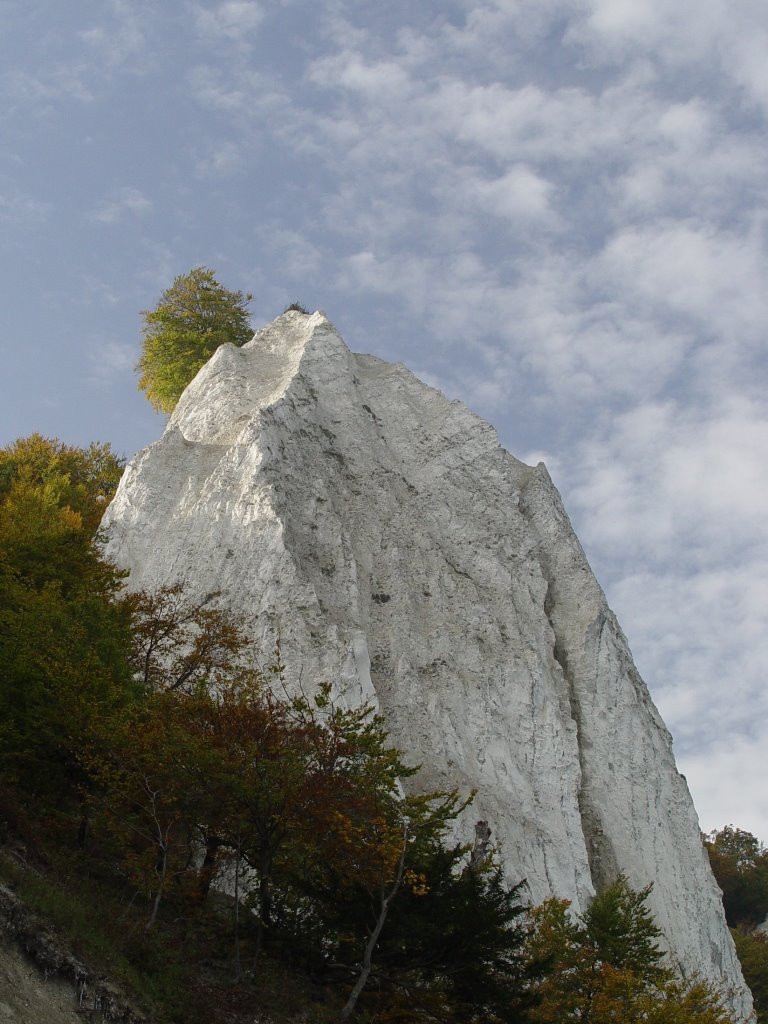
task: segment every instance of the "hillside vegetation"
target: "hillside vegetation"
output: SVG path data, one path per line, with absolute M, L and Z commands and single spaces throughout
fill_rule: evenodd
M 749 833 L 729 825 L 706 836 L 706 845 L 714 875 L 722 891 L 726 918 L 732 933 L 746 982 L 752 991 L 759 1024 L 768 1023 L 768 933 L 762 925 L 768 921 L 768 853 L 757 838 Z
M 390 743 L 382 722 L 369 706 L 348 710 L 333 704 L 329 682 L 317 680 L 298 698 L 276 649 L 266 674 L 248 662 L 249 640 L 241 625 L 217 607 L 214 594 L 204 606 L 191 604 L 179 586 L 128 595 L 120 572 L 101 558 L 93 537 L 123 467 L 106 445 L 81 450 L 35 435 L 0 450 L 0 878 L 29 910 L 42 915 L 85 961 L 114 976 L 157 1022 L 333 1021 L 586 1022 L 729 1024 L 719 994 L 674 972 L 657 949 L 660 935 L 645 905 L 648 890 L 634 891 L 620 875 L 578 919 L 560 899 L 529 908 L 524 883 L 508 885 L 483 822 L 464 846 L 449 841 L 451 826 L 472 795 L 446 791 L 403 797 L 400 783 L 416 771 Z

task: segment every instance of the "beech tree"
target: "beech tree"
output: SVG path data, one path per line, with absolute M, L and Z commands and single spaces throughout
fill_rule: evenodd
M 745 979 L 752 993 L 758 1024 L 768 1024 L 768 935 L 763 931 L 745 931 L 735 928 L 732 932 L 737 952 Z
M 253 295 L 226 289 L 217 281 L 213 271 L 206 267 L 196 267 L 187 274 L 176 277 L 172 285 L 164 291 L 157 306 L 153 310 L 143 311 L 143 349 L 136 369 L 140 374 L 139 385 L 155 409 L 167 413 L 172 412 L 182 392 L 203 365 L 222 344 L 230 343 L 240 347 L 248 341 L 252 334 L 247 306 Z
M 61 803 L 74 796 L 81 773 L 76 757 L 96 719 L 126 699 L 129 687 L 126 657 L 128 645 L 128 615 L 118 597 L 123 574 L 101 558 L 91 542 L 104 508 L 119 479 L 121 464 L 106 446 L 93 445 L 86 450 L 71 448 L 58 441 L 33 435 L 0 451 L 0 781 Z
M 768 914 L 768 852 L 756 836 L 729 824 L 719 830 L 714 830 L 704 839 L 714 876 L 721 889 L 726 919 L 730 926 L 745 979 L 753 995 L 758 1024 L 768 1023 L 768 937 L 764 930 L 757 930 Z
M 23 485 L 46 488 L 59 508 L 68 508 L 79 515 L 85 532 L 90 540 L 97 529 L 107 504 L 114 494 L 124 468 L 124 460 L 115 455 L 108 443 L 92 443 L 85 449 L 69 446 L 54 438 L 46 438 L 37 432 L 28 437 L 19 439 L 0 451 L 0 500 L 6 499 L 15 486 Z
M 230 678 L 243 656 L 249 641 L 239 620 L 211 604 L 219 594 L 212 593 L 204 603 L 195 603 L 188 598 L 181 584 L 162 586 L 154 592 L 140 591 L 127 596 L 126 603 L 132 617 L 130 664 L 134 678 L 148 691 L 184 690 L 191 692 L 202 683 L 212 687 L 223 676 Z
M 581 918 L 572 918 L 567 900 L 550 899 L 532 911 L 534 928 L 527 944 L 530 961 L 544 965 L 543 973 L 531 992 L 538 1000 L 530 1012 L 533 1024 L 565 1024 L 569 1022 L 596 1024 L 733 1024 L 719 994 L 701 980 L 683 980 L 665 961 L 657 940 L 662 936 L 644 903 L 651 889 L 633 890 L 621 874 L 615 883 L 597 896 Z
M 82 755 L 82 760 L 97 788 L 94 802 L 97 821 L 103 822 L 116 844 L 118 860 L 136 887 L 150 898 L 151 908 L 146 928 L 153 928 L 170 879 L 185 873 L 190 863 L 195 820 L 200 807 L 200 793 L 191 783 L 187 766 L 203 756 L 187 726 L 183 707 L 175 692 L 154 693 L 144 701 L 122 709 L 100 724 L 100 740 Z
M 761 923 L 768 914 L 768 852 L 754 835 L 731 825 L 712 832 L 704 839 L 714 875 L 722 891 L 725 914 L 729 926 L 751 928 Z

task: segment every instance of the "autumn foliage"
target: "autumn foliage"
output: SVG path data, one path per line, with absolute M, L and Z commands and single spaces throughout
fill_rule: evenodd
M 532 911 L 533 927 L 527 948 L 531 959 L 545 968 L 533 986 L 538 999 L 530 1018 L 537 1024 L 565 1024 L 569 1022 L 589 1022 L 593 1024 L 728 1024 L 731 1019 L 719 994 L 697 979 L 685 981 L 670 967 L 658 943 L 662 937 L 645 903 L 650 888 L 635 891 L 621 874 L 614 883 L 597 896 L 581 917 L 570 914 L 568 901 L 551 899 Z
M 768 917 L 768 852 L 754 835 L 730 824 L 705 836 L 705 843 L 714 875 L 721 889 L 726 918 L 730 926 L 745 978 L 753 994 L 758 1024 L 768 1023 L 768 936 L 764 924 Z

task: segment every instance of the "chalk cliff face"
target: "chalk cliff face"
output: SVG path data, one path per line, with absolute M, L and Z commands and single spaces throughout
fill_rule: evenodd
M 750 1007 L 685 782 L 676 769 L 667 732 L 635 668 L 623 634 L 597 583 L 544 466 L 528 467 L 500 447 L 494 429 L 399 366 L 350 352 L 325 316 L 287 312 L 241 348 L 220 348 L 185 391 L 161 440 L 133 458 L 104 521 L 107 555 L 130 571 L 130 586 L 140 589 L 183 580 L 194 597 L 221 591 L 220 601 L 248 617 L 258 649 L 267 655 L 279 633 L 289 678 L 307 684 L 329 679 L 346 701 L 376 700 L 394 740 L 411 762 L 423 764 L 418 785 L 478 791 L 470 816 L 489 820 L 511 879 L 527 878 L 534 902 L 556 893 L 583 910 L 596 890 L 623 870 L 636 888 L 654 882 L 651 905 L 672 954 L 683 966 L 734 988 L 734 1005 L 746 1013 Z

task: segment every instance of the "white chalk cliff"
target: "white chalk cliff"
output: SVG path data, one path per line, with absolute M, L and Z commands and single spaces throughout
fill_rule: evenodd
M 622 870 L 636 888 L 654 882 L 650 904 L 672 954 L 688 973 L 697 971 L 732 990 L 733 1005 L 746 1015 L 751 1007 L 700 838 L 698 822 L 685 781 L 676 770 L 671 743 L 544 466 L 527 467 L 502 448 L 493 429 L 463 406 L 416 379 L 405 367 L 350 352 L 326 317 L 291 311 L 278 318 L 241 349 L 222 346 L 187 387 L 161 439 L 132 459 L 104 520 L 107 555 L 129 571 L 134 589 L 183 580 L 194 597 L 221 591 L 220 601 L 249 618 L 258 649 L 268 653 L 279 633 L 289 677 L 307 684 L 329 679 L 348 700 L 375 699 L 394 739 L 411 763 L 422 763 L 419 786 L 478 789 L 465 836 L 476 818 L 489 820 L 511 879 L 527 878 L 534 902 L 556 893 L 584 909 L 594 892 Z

